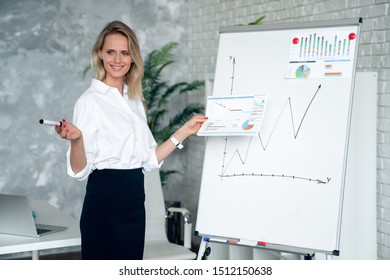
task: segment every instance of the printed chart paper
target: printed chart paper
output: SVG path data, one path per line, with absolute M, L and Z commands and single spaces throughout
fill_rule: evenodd
M 215 96 L 208 97 L 207 104 L 206 116 L 208 116 L 208 120 L 203 124 L 198 133 L 198 136 L 251 136 L 255 135 L 259 132 L 266 107 L 267 96 L 265 93 L 260 95 L 238 96 L 225 96 L 213 97 Z
M 329 31 L 327 32 L 297 33 L 292 35 L 290 49 L 290 56 L 286 78 L 298 79 L 315 78 L 349 78 L 352 76 L 356 42 L 356 33 L 348 31 Z

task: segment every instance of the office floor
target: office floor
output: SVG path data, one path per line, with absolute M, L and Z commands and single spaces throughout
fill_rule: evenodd
M 55 254 L 46 255 L 40 256 L 40 259 L 43 260 L 80 260 L 81 258 L 81 252 L 77 252 L 77 251 L 75 252 L 70 252 Z M 199 249 L 199 245 L 197 244 L 192 244 L 192 249 L 190 250 L 196 253 L 197 253 Z
M 81 253 L 79 252 L 68 252 L 70 253 L 65 253 L 48 255 L 40 256 L 40 259 L 43 260 L 80 260 L 81 258 Z
M 39 256 L 39 259 L 42 260 L 81 260 L 81 252 L 77 251 L 73 251 L 75 252 L 68 252 L 52 254 L 43 254 Z M 193 244 L 193 248 L 191 250 L 196 253 L 198 252 L 199 248 L 200 247 L 196 244 Z M 32 258 L 30 257 L 23 257 L 21 258 L 15 258 L 13 259 L 22 260 L 28 260 Z
M 64 253 L 52 254 L 48 254 L 40 255 L 39 258 L 41 260 L 80 260 L 81 258 L 81 253 L 79 252 L 68 252 Z M 19 260 L 31 260 L 31 257 L 18 257 L 14 258 L 10 258 L 10 259 Z

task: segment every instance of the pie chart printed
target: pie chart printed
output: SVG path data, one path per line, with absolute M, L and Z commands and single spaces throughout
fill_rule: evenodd
M 310 75 L 310 71 L 311 71 L 309 67 L 306 65 L 302 65 L 300 66 L 296 69 L 295 76 L 298 78 L 308 78 Z
M 248 120 L 244 122 L 242 126 L 243 129 L 245 130 L 249 130 L 253 128 L 255 126 L 251 124 L 249 124 L 249 120 Z

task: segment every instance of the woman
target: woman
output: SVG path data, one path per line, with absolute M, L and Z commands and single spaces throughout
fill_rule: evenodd
M 70 141 L 70 147 L 67 153 L 67 169 L 70 176 L 80 180 L 88 179 L 80 223 L 83 259 L 142 259 L 144 246 L 145 222 L 143 170 L 148 171 L 160 167 L 164 159 L 178 147 L 182 147 L 181 142 L 198 131 L 201 125 L 207 118 L 202 116 L 194 116 L 173 134 L 170 139 L 158 146 L 155 141 L 148 127 L 144 108 L 141 82 L 143 74 L 143 62 L 137 38 L 131 28 L 118 20 L 106 25 L 99 35 L 92 49 L 92 58 L 97 68 L 97 78 L 93 79 L 91 85 L 75 103 L 73 124 L 63 121 L 61 126 L 55 128 L 60 137 Z

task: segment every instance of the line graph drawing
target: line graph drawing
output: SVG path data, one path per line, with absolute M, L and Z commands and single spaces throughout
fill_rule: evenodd
M 314 182 L 320 184 L 326 184 L 330 182 L 331 178 L 327 177 L 326 180 L 325 180 L 310 178 L 303 177 L 291 175 L 277 174 L 273 174 L 253 173 L 242 173 L 240 174 L 232 174 L 224 175 L 220 175 L 218 176 L 227 178 L 230 177 L 249 176 L 269 177 L 289 178 L 292 179 L 302 180 Z
M 232 69 L 231 84 L 231 88 L 230 95 L 234 94 L 233 93 L 234 75 L 235 77 L 235 63 L 236 65 L 235 57 L 231 56 L 229 58 L 231 62 L 232 60 Z
M 280 112 L 271 132 L 270 136 L 268 138 L 265 145 L 263 143 L 260 133 L 258 134 L 263 150 L 266 150 L 271 139 L 274 131 L 278 124 L 281 116 L 285 109 L 287 105 L 290 111 L 291 118 L 293 131 L 294 139 L 296 139 L 298 135 L 301 128 L 303 122 L 312 104 L 318 93 L 321 88 L 321 84 L 320 84 L 317 89 L 315 93 L 309 103 L 303 115 L 302 119 L 301 119 L 297 130 L 295 130 L 294 117 L 292 105 L 291 97 L 288 98 L 281 111 Z
M 297 139 L 303 123 L 313 102 L 316 98 L 321 88 L 321 84 L 320 83 L 308 104 L 300 120 L 297 129 L 294 120 L 294 112 L 292 104 L 292 98 L 288 97 L 281 109 L 272 127 L 271 133 L 269 134 L 268 139 L 263 139 L 260 132 L 255 136 L 251 136 L 248 143 L 244 154 L 241 154 L 238 148 L 236 148 L 228 160 L 227 157 L 228 138 L 226 135 L 221 169 L 221 173 L 218 175 L 221 179 L 226 178 L 242 176 L 250 176 L 269 177 L 310 181 L 319 184 L 328 184 L 331 180 L 330 176 L 325 179 L 312 178 L 287 174 L 270 174 L 258 172 L 247 172 L 227 174 L 226 173 L 232 161 L 238 158 L 242 165 L 246 164 L 252 144 L 253 137 L 257 138 L 263 151 L 266 151 L 270 143 L 275 130 L 278 126 L 280 120 L 283 113 L 288 109 L 291 120 L 291 125 L 293 133 L 293 138 Z M 235 76 L 234 75 L 234 70 L 236 62 L 235 57 L 231 56 L 229 58 L 232 63 L 231 90 L 231 94 L 233 94 L 234 88 L 233 88 Z

